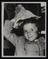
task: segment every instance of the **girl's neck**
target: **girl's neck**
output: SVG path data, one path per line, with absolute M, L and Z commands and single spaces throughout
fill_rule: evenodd
M 28 44 L 34 43 L 37 39 L 32 40 L 34 41 L 30 41 L 26 39 L 25 38 L 25 43 L 30 43 Z

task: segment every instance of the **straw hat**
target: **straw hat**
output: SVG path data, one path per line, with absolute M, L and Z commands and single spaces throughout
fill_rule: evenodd
M 11 21 L 11 22 L 15 22 L 14 27 L 16 27 L 16 22 L 20 20 L 24 20 L 32 17 L 38 18 L 37 19 L 41 17 L 34 14 L 30 11 L 25 9 L 22 5 L 19 5 L 16 7 L 15 14 L 16 12 L 15 16 Z

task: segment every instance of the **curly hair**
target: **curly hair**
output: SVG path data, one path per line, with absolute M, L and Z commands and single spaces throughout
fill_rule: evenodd
M 30 18 L 18 21 L 18 23 L 22 23 L 21 22 L 23 23 L 18 27 L 18 29 L 13 28 L 13 32 L 16 33 L 17 36 L 23 36 L 24 34 L 23 26 L 26 24 L 31 23 L 37 24 L 36 25 L 38 29 L 38 32 L 42 30 L 41 29 L 39 23 L 39 19 L 34 18 L 36 17 L 31 17 L 33 18 Z

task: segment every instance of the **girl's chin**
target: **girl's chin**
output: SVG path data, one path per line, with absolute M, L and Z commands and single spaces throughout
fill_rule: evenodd
M 36 39 L 31 38 L 27 39 L 30 41 L 34 41 Z

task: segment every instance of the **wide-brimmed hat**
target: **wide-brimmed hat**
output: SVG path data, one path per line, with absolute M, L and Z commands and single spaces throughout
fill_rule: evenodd
M 41 17 L 34 14 L 30 11 L 25 9 L 22 5 L 18 5 L 16 8 L 15 12 L 15 16 L 11 21 L 16 23 L 18 20 L 24 20 L 29 18 L 34 17 L 37 19 Z M 16 24 L 13 25 L 16 26 Z

